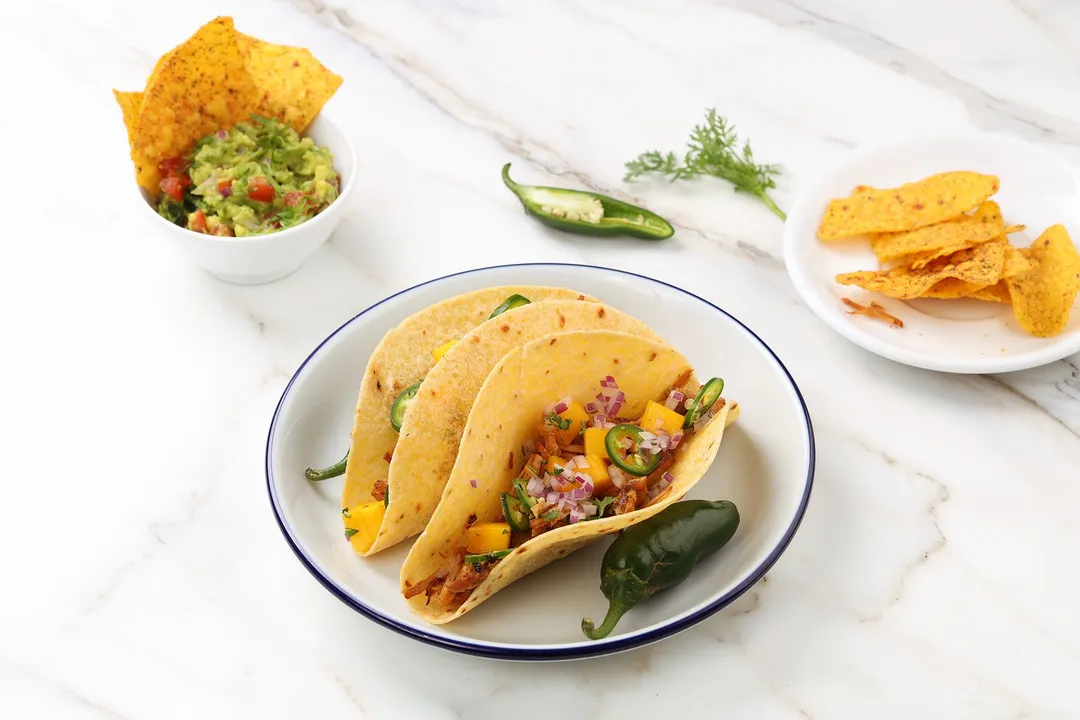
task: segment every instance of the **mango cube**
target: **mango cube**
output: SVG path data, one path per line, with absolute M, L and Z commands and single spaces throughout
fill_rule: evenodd
M 659 429 L 672 436 L 683 427 L 684 416 L 650 399 L 638 425 L 646 431 L 656 433 Z
M 553 455 L 548 458 L 545 467 L 547 474 L 556 475 L 556 469 L 565 467 L 568 464 L 569 460 Z
M 433 351 L 433 357 L 435 362 L 440 361 L 455 344 L 458 341 L 451 341 L 441 346 L 440 346 Z
M 566 410 L 558 415 L 565 425 L 565 421 L 569 420 L 569 426 L 565 429 L 560 429 L 558 433 L 561 445 L 568 445 L 581 433 L 582 429 L 589 420 L 589 416 L 582 405 L 575 402 L 571 402 Z
M 575 470 L 587 475 L 592 479 L 594 486 L 593 495 L 597 497 L 614 493 L 615 489 L 605 462 L 606 455 L 602 456 L 594 455 L 585 455 L 586 465 L 577 465 Z
M 467 552 L 471 554 L 482 554 L 509 549 L 511 539 L 509 523 L 488 522 L 490 523 L 476 523 L 467 530 L 466 536 Z
M 608 430 L 605 428 L 586 428 L 584 434 L 585 456 L 591 455 L 603 458 L 607 456 L 605 441 Z
M 375 501 L 345 509 L 343 516 L 346 536 L 355 550 L 362 553 L 370 549 L 381 526 L 385 511 L 384 501 Z

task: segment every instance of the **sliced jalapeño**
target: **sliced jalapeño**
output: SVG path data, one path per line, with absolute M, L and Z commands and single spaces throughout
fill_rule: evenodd
M 639 448 L 641 440 L 641 429 L 635 425 L 627 424 L 620 424 L 609 429 L 605 439 L 605 446 L 608 455 L 613 464 L 621 470 L 635 476 L 646 476 L 660 464 L 660 455 L 643 453 Z M 629 439 L 633 442 L 631 448 L 627 449 L 624 445 L 624 439 Z
M 529 514 L 530 516 L 529 506 L 525 504 L 516 496 L 503 492 L 501 496 L 503 511 L 506 521 L 514 532 L 530 532 Z
M 519 294 L 511 295 L 490 314 L 489 320 L 505 312 L 525 305 L 530 304 L 530 300 L 524 296 Z
M 712 407 L 719 398 L 724 388 L 724 382 L 722 378 L 713 377 L 703 385 L 694 399 L 688 406 L 683 425 L 684 429 L 691 428 L 698 419 Z
M 391 408 L 390 417 L 390 421 L 395 431 L 400 432 L 404 415 L 408 406 L 418 393 L 422 380 L 403 390 L 396 398 Z
M 498 560 L 504 557 L 512 552 L 512 549 L 506 549 L 479 554 L 466 554 L 464 557 L 464 562 L 468 564 L 479 563 Z

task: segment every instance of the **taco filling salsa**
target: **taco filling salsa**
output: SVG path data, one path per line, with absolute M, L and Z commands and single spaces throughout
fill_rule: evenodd
M 620 415 L 628 400 L 612 375 L 602 380 L 596 398 L 583 404 L 568 396 L 551 402 L 538 419 L 534 437 L 520 448 L 524 461 L 509 492 L 501 492 L 502 511 L 490 522 L 477 522 L 473 514 L 442 566 L 415 584 L 407 584 L 402 593 L 408 599 L 425 593 L 429 604 L 433 598 L 444 611 L 453 611 L 462 605 L 504 557 L 526 542 L 557 528 L 625 514 L 652 504 L 662 497 L 677 479 L 670 471 L 676 460 L 675 448 L 688 436 L 703 428 L 727 403 L 720 396 L 724 382 L 716 377 L 699 386 L 688 369 L 670 388 L 663 403 L 649 400 L 641 416 L 633 420 Z
M 159 164 L 161 197 L 156 208 L 161 216 L 192 231 L 215 235 L 244 237 L 287 229 L 309 220 L 330 205 L 339 196 L 340 178 L 334 169 L 332 153 L 278 120 L 253 115 L 250 120 L 236 124 L 231 130 L 221 130 L 200 139 L 188 155 L 163 159 Z

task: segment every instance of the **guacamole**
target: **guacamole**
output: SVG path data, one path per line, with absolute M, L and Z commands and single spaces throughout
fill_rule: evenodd
M 216 235 L 240 237 L 268 233 L 293 227 L 317 215 L 338 197 L 341 181 L 333 166 L 333 157 L 328 149 L 316 146 L 310 138 L 301 138 L 296 131 L 276 120 L 253 116 L 251 120 L 239 123 L 229 131 L 222 130 L 201 139 L 187 156 L 166 159 L 159 164 L 162 195 L 157 212 L 170 221 L 193 231 Z

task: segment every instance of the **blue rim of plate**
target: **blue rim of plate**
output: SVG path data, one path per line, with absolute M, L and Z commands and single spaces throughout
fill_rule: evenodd
M 265 473 L 270 504 L 280 531 L 291 549 L 308 572 L 328 591 L 346 605 L 375 623 L 407 637 L 437 647 L 473 656 L 516 661 L 552 661 L 604 656 L 647 645 L 683 631 L 710 617 L 734 601 L 762 578 L 786 550 L 803 520 L 811 496 L 816 464 L 816 449 L 811 417 L 801 392 L 790 372 L 772 349 L 750 328 L 726 311 L 700 296 L 661 280 L 619 269 L 584 264 L 551 262 L 506 264 L 473 269 L 450 274 L 420 283 L 393 294 L 363 310 L 330 333 L 304 360 L 290 379 L 276 406 L 268 432 L 265 456 Z M 342 330 L 375 308 L 399 296 L 425 286 L 455 277 L 501 269 L 526 267 L 574 267 L 623 275 L 662 285 L 699 300 L 733 321 L 761 345 L 782 370 L 795 393 L 803 413 L 809 453 L 805 486 L 795 516 L 778 544 L 761 564 L 737 586 L 700 610 L 676 622 L 671 622 L 646 633 L 567 648 L 502 647 L 441 636 L 399 623 L 355 599 L 319 570 L 314 561 L 305 555 L 283 521 L 271 468 L 271 450 L 280 411 L 294 384 L 312 358 Z

